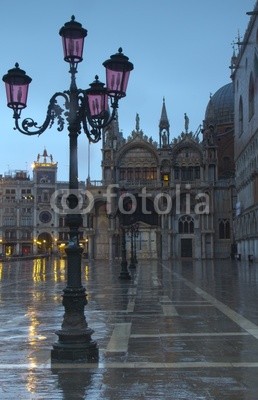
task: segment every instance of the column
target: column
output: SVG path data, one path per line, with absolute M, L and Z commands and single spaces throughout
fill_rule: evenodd
M 201 238 L 202 240 L 202 250 L 201 255 L 202 253 L 202 259 L 205 259 L 206 257 L 206 244 L 205 237 L 206 235 L 204 234 L 203 233 Z
M 88 235 L 88 259 L 90 260 L 94 259 L 94 255 L 93 242 L 94 238 L 91 234 L 89 237 Z
M 113 234 L 110 234 L 109 239 L 109 259 L 111 262 L 114 258 L 113 243 Z

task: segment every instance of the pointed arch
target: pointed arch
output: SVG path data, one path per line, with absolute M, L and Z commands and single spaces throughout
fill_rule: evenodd
M 184 215 L 180 217 L 178 221 L 178 233 L 181 234 L 193 234 L 194 232 L 194 220 L 192 216 L 188 215 Z

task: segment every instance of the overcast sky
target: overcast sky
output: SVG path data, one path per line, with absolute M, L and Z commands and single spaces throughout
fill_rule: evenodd
M 119 126 L 126 138 L 135 127 L 136 112 L 140 117 L 140 127 L 145 134 L 158 141 L 158 129 L 163 97 L 165 98 L 170 127 L 170 138 L 177 137 L 184 128 L 184 113 L 186 112 L 190 120 L 189 129 L 195 132 L 203 120 L 210 93 L 214 94 L 220 87 L 230 82 L 230 60 L 232 53 L 232 43 L 237 41 L 238 33 L 243 36 L 249 20 L 246 12 L 254 9 L 255 0 L 100 0 L 96 1 L 82 0 L 47 0 L 39 2 L 34 0 L 1 0 L 1 65 L 2 76 L 17 62 L 32 79 L 29 92 L 28 106 L 22 113 L 22 118 L 31 117 L 41 124 L 45 118 L 49 99 L 55 92 L 68 90 L 70 85 L 69 66 L 64 60 L 59 30 L 73 15 L 88 31 L 84 48 L 84 60 L 78 67 L 77 84 L 79 88 L 87 88 L 97 73 L 101 81 L 105 81 L 105 72 L 102 63 L 121 47 L 135 67 L 131 74 L 127 95 L 119 104 Z M 4 82 L 0 94 L 0 173 L 26 169 L 31 173 L 31 164 L 45 148 L 58 164 L 58 180 L 68 180 L 69 146 L 67 131 L 57 132 L 56 125 L 40 136 L 26 136 L 13 129 L 12 110 L 7 108 Z M 79 168 L 79 180 L 84 181 L 88 175 L 88 142 L 85 135 L 81 134 L 79 140 L 78 156 Z M 91 145 L 90 174 L 92 179 L 101 179 L 101 144 Z

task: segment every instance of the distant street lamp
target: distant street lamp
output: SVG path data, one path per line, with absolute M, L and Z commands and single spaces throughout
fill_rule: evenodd
M 72 16 L 71 21 L 64 24 L 59 33 L 62 38 L 64 54 L 64 59 L 70 66 L 71 81 L 69 90 L 55 93 L 51 98 L 49 102 L 46 118 L 40 127 L 32 118 L 26 118 L 19 124 L 22 109 L 26 107 L 28 90 L 31 79 L 16 63 L 14 68 L 9 70 L 2 78 L 5 83 L 7 96 L 7 106 L 13 109 L 13 117 L 15 121 L 15 129 L 26 135 L 38 135 L 43 133 L 47 128 L 51 128 L 56 117 L 58 126 L 57 130 L 62 132 L 66 118 L 69 135 L 70 154 L 69 167 L 69 188 L 68 205 L 69 209 L 66 215 L 66 224 L 69 228 L 69 243 L 66 249 L 67 257 L 67 285 L 63 292 L 63 302 L 65 313 L 61 329 L 55 333 L 60 337 L 53 346 L 51 357 L 52 363 L 65 362 L 85 362 L 98 360 L 98 350 L 97 343 L 91 339 L 93 330 L 88 327 L 84 313 L 84 307 L 87 303 L 86 292 L 81 282 L 81 256 L 82 250 L 79 245 L 79 238 L 78 231 L 83 222 L 78 197 L 78 171 L 77 140 L 82 129 L 87 136 L 90 142 L 98 142 L 101 138 L 102 129 L 108 125 L 114 119 L 119 100 L 125 96 L 130 72 L 134 66 L 123 53 L 121 48 L 104 63 L 106 70 L 106 87 L 96 76 L 94 82 L 90 84 L 90 89 L 77 89 L 75 76 L 78 64 L 82 61 L 84 39 L 87 35 L 87 30 Z M 64 101 L 62 107 L 57 103 L 58 97 Z
M 120 216 L 120 220 L 121 238 L 121 269 L 119 277 L 120 279 L 125 280 L 131 279 L 131 276 L 128 271 L 127 267 L 128 265 L 126 255 L 126 237 L 125 228 L 122 221 Z
M 136 243 L 136 239 L 139 235 L 139 225 L 137 222 L 134 227 L 134 263 L 137 264 L 138 264 L 137 253 Z
M 127 266 L 128 266 L 127 260 L 126 241 L 126 233 L 125 220 L 125 216 L 118 206 L 118 208 L 113 212 L 108 211 L 107 215 L 110 220 L 114 220 L 118 217 L 119 224 L 119 228 L 121 231 L 121 265 L 120 263 L 121 268 L 120 272 L 119 279 L 123 280 L 127 280 L 131 279 L 131 275 L 129 274 Z M 125 198 L 126 192 L 124 188 L 123 187 L 120 191 L 120 195 L 123 200 L 123 209 L 127 211 L 127 206 Z
M 136 223 L 128 227 L 128 232 L 130 237 L 131 243 L 131 255 L 129 268 L 136 268 L 136 264 L 138 263 L 136 251 L 136 237 L 138 237 L 139 231 L 139 225 L 140 224 Z

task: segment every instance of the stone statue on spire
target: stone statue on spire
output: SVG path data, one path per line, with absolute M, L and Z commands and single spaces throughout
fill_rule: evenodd
M 139 132 L 140 130 L 140 118 L 138 112 L 136 115 L 136 129 L 135 127 L 136 132 Z
M 184 113 L 185 125 L 185 133 L 188 133 L 189 125 L 189 118 L 186 113 Z

